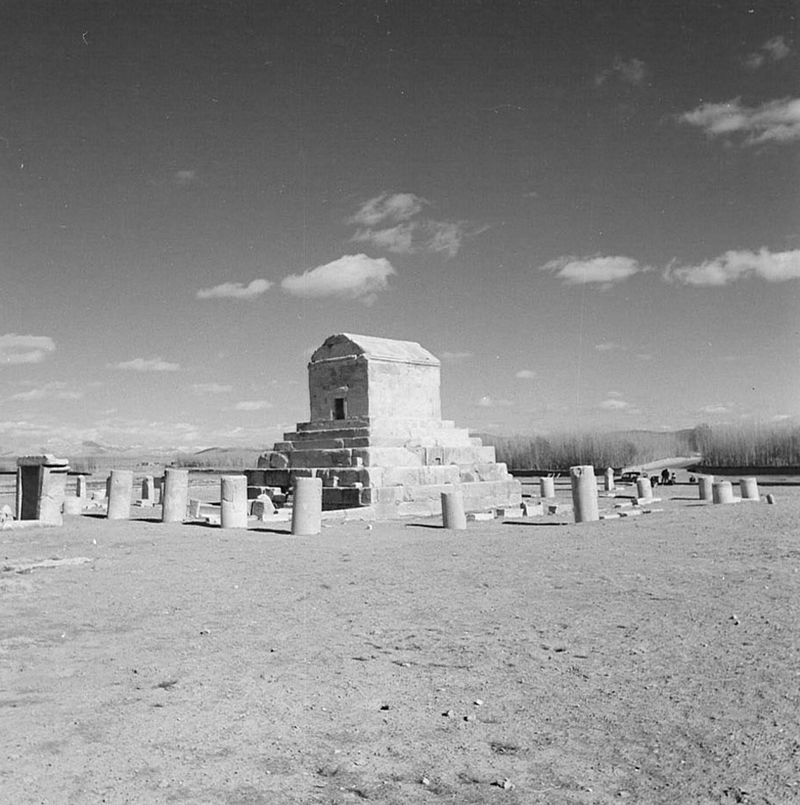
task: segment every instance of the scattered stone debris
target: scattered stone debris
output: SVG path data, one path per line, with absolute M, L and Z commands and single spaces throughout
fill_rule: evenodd
M 513 790 L 515 787 L 509 778 L 501 778 L 494 781 L 491 785 L 500 788 L 504 790 Z

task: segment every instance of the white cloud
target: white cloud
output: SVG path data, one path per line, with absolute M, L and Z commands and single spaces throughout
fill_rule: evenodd
M 444 351 L 439 356 L 442 360 L 454 362 L 470 359 L 474 357 L 473 353 L 468 351 L 458 352 Z
M 215 383 L 216 382 L 210 382 L 206 383 L 198 383 L 192 384 L 192 389 L 195 393 L 202 394 L 219 394 L 231 392 L 233 388 L 232 385 Z
M 234 407 L 235 410 L 240 411 L 257 411 L 272 408 L 272 404 L 267 401 L 261 400 L 254 401 L 239 401 Z
M 623 396 L 621 392 L 615 390 L 611 390 L 607 392 L 607 397 L 612 398 L 620 398 Z
M 179 364 L 165 361 L 160 357 L 145 359 L 140 357 L 127 361 L 113 364 L 111 368 L 142 372 L 165 372 L 178 371 L 180 368 Z
M 635 357 L 640 360 L 645 361 L 650 361 L 654 359 L 653 355 L 649 353 L 636 353 Z
M 173 177 L 176 184 L 180 186 L 187 186 L 195 182 L 197 178 L 197 174 L 195 170 L 182 169 L 175 172 Z
M 484 230 L 479 228 L 469 231 L 465 222 L 435 220 L 419 215 L 430 202 L 410 193 L 384 193 L 365 202 L 347 222 L 359 227 L 351 238 L 352 242 L 367 243 L 394 253 L 409 254 L 424 252 L 439 253 L 451 258 L 458 253 L 465 237 L 478 234 Z
M 55 351 L 55 344 L 52 338 L 45 336 L 21 335 L 11 333 L 0 336 L 0 365 L 13 365 L 35 363 L 43 361 L 47 354 Z
M 528 369 L 520 369 L 515 374 L 515 378 L 520 379 L 527 380 L 536 378 L 536 372 L 532 370 Z
M 612 411 L 619 410 L 625 410 L 630 408 L 630 403 L 616 397 L 610 397 L 598 403 L 598 407 L 604 410 Z
M 272 284 L 267 279 L 260 278 L 253 280 L 246 286 L 238 282 L 227 282 L 211 288 L 197 290 L 196 297 L 200 299 L 222 298 L 241 299 L 252 299 L 265 293 Z
M 743 278 L 757 277 L 769 282 L 780 282 L 800 278 L 800 249 L 790 251 L 773 253 L 763 247 L 758 253 L 746 250 L 736 251 L 732 250 L 698 265 L 680 266 L 673 261 L 664 272 L 665 279 L 689 285 L 700 286 L 723 286 Z
M 396 272 L 389 261 L 384 258 L 370 258 L 363 254 L 344 256 L 332 262 L 306 271 L 300 275 L 289 275 L 282 280 L 281 286 L 286 292 L 296 296 L 307 298 L 336 297 L 351 299 L 359 299 L 369 304 L 375 299 L 377 292 L 387 289 L 389 276 Z
M 611 341 L 595 344 L 595 350 L 602 352 L 607 352 L 625 349 L 618 343 Z
M 618 56 L 614 60 L 611 67 L 601 72 L 595 76 L 595 86 L 601 86 L 613 77 L 632 86 L 639 87 L 645 83 L 648 75 L 648 71 L 644 61 L 636 58 L 625 60 Z
M 800 139 L 800 99 L 787 98 L 767 102 L 755 108 L 750 108 L 742 106 L 740 97 L 730 101 L 719 103 L 705 103 L 693 110 L 679 116 L 680 121 L 702 129 L 708 137 L 728 136 L 739 135 L 743 145 L 748 146 L 769 142 L 784 143 Z
M 744 63 L 747 68 L 753 70 L 758 69 L 768 62 L 772 63 L 780 61 L 788 57 L 791 52 L 791 48 L 786 42 L 783 36 L 777 36 L 768 40 L 756 51 L 751 53 L 745 58 Z
M 373 227 L 377 224 L 385 222 L 391 222 L 395 223 L 408 220 L 419 213 L 428 202 L 412 193 L 396 193 L 392 194 L 385 192 L 363 203 L 357 212 L 349 219 L 348 223 L 369 227 Z
M 710 404 L 700 407 L 697 411 L 701 413 L 718 415 L 730 413 L 731 407 L 724 404 Z
M 478 406 L 486 408 L 503 407 L 509 407 L 513 406 L 513 402 L 506 399 L 495 399 L 488 395 L 483 395 L 478 401 Z
M 612 284 L 626 279 L 647 269 L 631 258 L 622 256 L 598 256 L 579 259 L 572 256 L 563 256 L 551 261 L 540 267 L 540 270 L 552 272 L 568 285 L 595 283 L 608 287 Z
M 24 392 L 18 392 L 10 397 L 11 400 L 32 401 L 46 399 L 69 400 L 77 400 L 83 398 L 83 392 L 69 389 L 64 381 L 53 381 L 42 385 Z

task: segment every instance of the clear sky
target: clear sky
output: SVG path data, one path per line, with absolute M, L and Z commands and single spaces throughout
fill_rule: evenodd
M 675 428 L 697 424 L 800 419 L 800 44 L 793 0 L 711 1 L 349 2 L 51 2 L 7 0 L 0 5 L 0 172 L 0 451 L 68 450 L 87 440 L 118 446 L 266 446 L 308 415 L 306 360 L 330 333 L 351 332 L 417 341 L 442 359 L 442 412 L 462 426 L 509 435 L 570 429 Z

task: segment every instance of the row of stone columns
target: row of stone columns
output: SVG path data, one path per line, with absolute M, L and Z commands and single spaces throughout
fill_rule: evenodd
M 313 535 L 321 532 L 321 519 L 322 479 L 298 477 L 294 483 L 292 518 L 292 533 L 296 535 Z M 221 499 L 220 524 L 222 528 L 247 528 L 248 511 L 247 478 L 243 475 L 227 475 L 221 477 Z M 183 522 L 186 518 L 188 502 L 188 470 L 166 468 L 162 490 L 162 523 Z M 107 519 L 129 519 L 133 482 L 133 472 L 128 470 L 112 470 L 108 484 L 108 502 Z
M 733 484 L 729 481 L 715 481 L 713 475 L 700 476 L 698 480 L 699 492 L 699 500 L 721 504 L 734 502 L 736 499 L 733 494 Z M 744 477 L 739 480 L 740 496 L 742 500 L 760 501 L 760 496 L 756 477 Z

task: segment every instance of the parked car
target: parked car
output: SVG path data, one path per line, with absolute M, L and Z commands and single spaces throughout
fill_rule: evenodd
M 626 471 L 621 474 L 619 481 L 625 483 L 635 483 L 639 478 L 644 476 L 644 473 L 637 471 Z

